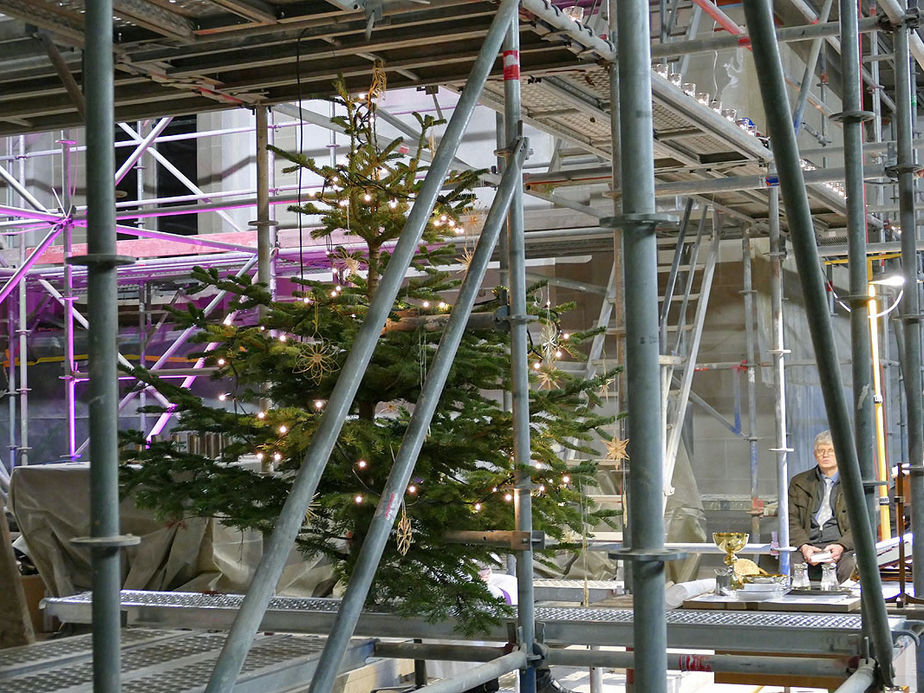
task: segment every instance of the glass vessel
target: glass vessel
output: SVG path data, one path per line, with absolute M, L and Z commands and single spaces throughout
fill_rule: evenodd
M 837 590 L 839 586 L 836 573 L 836 566 L 832 563 L 826 563 L 822 565 L 822 575 L 820 589 L 826 591 L 830 591 Z
M 807 570 L 807 564 L 803 563 L 795 563 L 793 566 L 793 572 L 792 576 L 791 589 L 810 589 L 810 583 Z

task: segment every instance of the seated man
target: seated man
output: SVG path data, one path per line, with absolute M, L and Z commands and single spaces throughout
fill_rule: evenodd
M 820 579 L 821 570 L 820 563 L 812 560 L 813 553 L 831 552 L 830 561 L 836 564 L 838 581 L 843 582 L 851 576 L 856 564 L 852 534 L 847 514 L 846 503 L 840 488 L 838 468 L 830 431 L 826 430 L 816 436 L 814 443 L 814 455 L 818 466 L 794 476 L 789 484 L 789 522 L 790 544 L 798 548 L 798 552 L 793 554 L 793 563 L 808 563 L 810 578 Z

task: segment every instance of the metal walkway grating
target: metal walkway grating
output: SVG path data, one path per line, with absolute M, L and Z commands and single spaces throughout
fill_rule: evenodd
M 862 617 L 852 614 L 674 610 L 667 613 L 669 646 L 728 650 L 732 652 L 754 652 L 857 653 Z M 243 599 L 241 595 L 123 591 L 121 603 L 129 624 L 165 627 L 229 628 Z M 565 607 L 537 607 L 535 611 L 539 638 L 550 645 L 632 645 L 633 611 L 624 609 Z M 328 632 L 340 603 L 335 599 L 277 597 L 272 599 L 260 628 L 280 632 L 324 634 Z M 356 630 L 357 635 L 376 637 L 465 638 L 448 623 L 432 623 L 391 613 L 366 611 L 362 616 Z M 90 619 L 91 594 L 85 593 L 70 597 L 46 600 L 46 608 L 65 622 L 89 623 Z M 507 641 L 514 626 L 511 622 L 499 624 L 472 637 L 481 640 Z M 902 627 L 903 619 L 894 618 L 889 621 L 893 629 Z
M 226 637 L 224 633 L 147 629 L 122 629 L 122 690 L 126 693 L 191 693 L 203 690 Z M 92 688 L 92 635 L 82 636 L 49 641 L 4 652 L 0 660 L 0 693 L 75 693 Z M 266 693 L 289 690 L 292 686 L 310 680 L 326 639 L 315 636 L 283 634 L 259 634 L 244 664 L 235 692 Z M 360 667 L 372 653 L 372 640 L 353 640 L 347 652 L 343 668 Z

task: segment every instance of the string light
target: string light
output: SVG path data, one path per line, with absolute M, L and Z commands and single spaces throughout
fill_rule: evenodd
M 279 339 L 280 342 L 285 342 L 287 341 L 287 337 L 285 334 L 281 334 L 278 339 Z
M 562 358 L 563 354 L 564 353 L 560 350 L 556 350 L 555 355 L 556 358 Z
M 357 494 L 354 498 L 355 504 L 359 504 L 363 503 L 364 499 L 364 498 L 361 494 Z
M 324 401 L 322 400 L 315 400 L 314 403 L 314 407 L 319 410 L 323 408 L 324 406 Z
M 540 484 L 538 488 L 538 491 L 541 493 L 545 492 L 546 488 L 544 484 Z
M 509 502 L 513 500 L 513 495 L 509 492 L 505 494 L 504 499 L 505 501 Z
M 446 303 L 444 301 L 440 301 L 438 304 L 438 308 L 442 309 L 446 309 L 448 307 Z
M 308 304 L 312 303 L 311 302 L 311 298 L 306 296 L 306 297 L 303 298 L 303 303 Z
M 473 507 L 473 508 L 475 512 L 479 512 L 482 508 L 482 504 L 476 502 Z
M 496 493 L 498 490 L 499 489 L 495 486 L 496 487 L 492 487 L 492 493 Z
M 274 462 L 275 460 L 276 462 L 281 461 L 282 457 L 281 453 L 277 452 L 273 455 Z
M 226 401 L 227 397 L 228 397 L 227 393 L 222 393 L 218 396 L 218 400 L 223 402 Z
M 453 219 L 449 219 L 447 223 L 450 228 L 456 227 L 455 226 L 455 222 Z
M 372 197 L 371 194 L 367 193 L 365 193 L 363 197 L 364 201 L 367 202 L 367 203 L 372 201 Z
M 287 433 L 288 429 L 286 425 L 280 425 L 278 429 L 279 433 L 283 434 Z
M 265 331 L 265 326 L 261 325 L 260 325 L 258 329 L 260 332 Z
M 367 463 L 366 461 L 361 459 L 357 463 L 357 467 L 361 469 L 365 469 L 367 467 Z
M 265 457 L 263 453 L 261 452 L 257 452 L 256 454 L 256 458 L 258 461 L 262 461 L 264 458 Z
M 422 306 L 424 308 L 429 308 L 430 306 L 430 305 L 429 301 L 423 301 Z
M 566 474 L 562 476 L 562 483 L 566 484 L 570 484 L 571 480 L 570 476 Z
M 391 209 L 395 209 L 398 205 L 398 201 L 394 199 L 390 199 L 392 200 L 389 200 L 388 205 Z
M 337 175 L 333 175 L 331 179 L 331 183 L 335 184 L 339 183 L 339 178 Z
M 562 339 L 565 340 L 569 340 L 571 335 L 569 335 L 571 334 L 566 332 L 562 334 Z
M 539 371 L 541 368 L 541 363 L 537 361 L 538 362 L 534 362 L 533 366 L 534 370 Z
M 224 358 L 219 358 L 216 363 L 217 363 L 218 366 L 223 366 L 227 363 L 226 362 Z
M 333 290 L 331 292 L 330 290 L 330 295 L 333 299 L 334 298 L 338 297 L 338 292 L 337 292 Z
M 409 494 L 414 494 L 417 492 L 417 488 L 415 485 L 412 485 L 408 486 L 407 490 Z
M 344 208 L 348 206 L 349 204 L 349 200 L 347 199 L 343 199 L 339 201 L 339 206 Z
M 266 416 L 266 412 L 262 411 L 261 411 L 256 414 L 258 419 L 263 420 Z

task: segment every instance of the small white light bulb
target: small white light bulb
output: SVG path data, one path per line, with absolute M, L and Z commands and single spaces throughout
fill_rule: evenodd
M 276 462 L 281 461 L 282 457 L 281 453 L 277 452 L 273 455 L 274 462 L 275 460 Z
M 364 460 L 360 459 L 357 463 L 357 467 L 361 469 L 365 469 L 366 468 L 368 463 Z
M 279 433 L 283 434 L 287 433 L 288 429 L 286 425 L 280 425 L 278 429 Z
M 257 413 L 257 418 L 261 420 L 265 419 L 266 413 L 267 412 L 261 411 Z
M 362 504 L 364 499 L 362 495 L 358 494 L 354 497 L 355 504 Z

